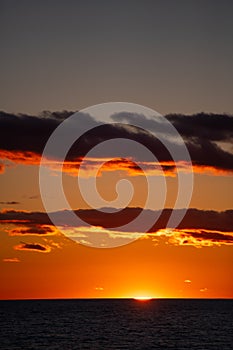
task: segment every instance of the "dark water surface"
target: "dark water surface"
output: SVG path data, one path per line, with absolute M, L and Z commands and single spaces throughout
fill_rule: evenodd
M 31 349 L 46 349 L 50 350 L 61 349 L 67 350 L 74 349 L 91 349 L 95 350 L 128 349 L 143 349 L 148 350 L 153 349 L 226 350 L 233 349 L 233 300 L 205 300 L 183 299 L 158 299 L 144 302 L 128 299 L 88 299 L 86 300 L 49 300 L 15 301 L 0 301 L 0 349 L 18 349 L 22 350 Z

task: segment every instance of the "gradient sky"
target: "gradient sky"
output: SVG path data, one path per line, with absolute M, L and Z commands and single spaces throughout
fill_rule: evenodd
M 56 0 L 45 1 L 15 0 L 6 1 L 0 0 L 1 23 L 1 82 L 0 92 L 2 109 L 11 112 L 39 113 L 43 110 L 76 110 L 103 102 L 116 101 L 128 101 L 148 106 L 162 113 L 176 112 L 193 113 L 202 111 L 231 113 L 233 105 L 232 99 L 233 79 L 232 65 L 233 57 L 232 37 L 233 27 L 232 15 L 233 5 L 231 0 L 215 1 L 188 1 L 184 0 L 138 1 L 66 1 Z
M 131 102 L 147 106 L 164 115 L 178 113 L 191 119 L 193 114 L 205 111 L 204 120 L 209 120 L 210 113 L 218 114 L 223 122 L 233 113 L 233 14 L 233 1 L 180 1 L 101 1 L 59 1 L 0 0 L 1 80 L 0 88 L 1 110 L 7 113 L 6 120 L 17 120 L 17 113 L 25 113 L 34 118 L 43 111 L 76 111 L 101 102 L 120 101 Z M 0 127 L 3 131 L 0 142 L 0 299 L 26 298 L 129 297 L 148 295 L 155 297 L 206 297 L 233 298 L 232 224 L 229 219 L 233 203 L 233 189 L 232 166 L 207 168 L 207 163 L 194 170 L 194 189 L 190 207 L 197 209 L 197 227 L 188 227 L 193 230 L 189 240 L 187 231 L 177 231 L 170 239 L 165 231 L 158 242 L 154 231 L 149 236 L 122 247 L 107 249 L 96 249 L 80 245 L 64 237 L 45 221 L 24 222 L 24 210 L 33 215 L 44 212 L 39 190 L 38 173 L 41 150 L 32 148 L 40 143 L 41 135 L 37 137 L 26 121 L 18 127 L 13 121 L 10 129 L 6 129 L 2 123 L 4 115 L 0 115 Z M 105 199 L 114 199 L 114 182 L 123 176 L 133 181 L 137 191 L 130 206 L 144 206 L 144 186 L 143 179 L 118 169 L 115 173 L 106 171 L 98 180 L 99 188 Z M 77 180 L 69 171 L 63 175 L 67 194 L 72 208 L 88 208 L 81 198 L 77 187 Z M 175 176 L 167 176 L 168 194 L 166 208 L 171 208 L 174 202 L 177 184 Z M 232 129 L 228 132 L 222 126 L 221 150 L 226 150 L 232 158 Z M 202 214 L 215 216 L 204 225 L 200 218 Z M 211 240 L 206 238 L 208 234 L 221 235 L 221 239 Z M 206 128 L 210 137 L 214 131 L 208 121 Z M 34 141 L 28 142 L 27 134 L 31 129 Z M 195 234 L 202 234 L 199 242 Z M 199 131 L 193 127 L 193 135 Z M 225 219 L 220 219 L 218 228 L 218 215 Z M 54 119 L 49 113 L 47 119 Z M 181 240 L 188 240 L 187 246 Z M 25 151 L 33 152 L 29 156 Z

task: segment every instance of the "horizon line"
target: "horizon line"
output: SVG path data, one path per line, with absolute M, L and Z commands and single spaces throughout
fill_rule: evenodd
M 56 297 L 52 298 L 11 298 L 7 299 L 7 298 L 0 299 L 0 303 L 2 301 L 43 301 L 64 300 L 133 300 L 137 301 L 135 297 L 71 297 L 65 298 Z M 182 297 L 152 297 L 147 301 L 158 300 L 233 300 L 233 297 Z

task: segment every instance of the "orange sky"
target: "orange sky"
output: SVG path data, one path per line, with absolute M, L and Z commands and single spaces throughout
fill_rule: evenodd
M 232 247 L 226 246 L 200 248 L 168 245 L 161 243 L 157 246 L 149 239 L 142 239 L 122 247 L 110 249 L 100 249 L 84 247 L 66 239 L 51 236 L 41 240 L 37 237 L 30 238 L 30 242 L 42 242 L 52 247 L 51 253 L 41 253 L 33 251 L 16 251 L 12 248 L 20 241 L 18 237 L 7 238 L 7 234 L 3 234 L 1 246 L 5 248 L 3 253 L 1 249 L 1 259 L 8 257 L 17 257 L 20 262 L 7 262 L 1 261 L 1 286 L 0 297 L 4 299 L 13 298 L 47 298 L 132 297 L 140 295 L 147 295 L 155 297 L 190 297 L 227 298 L 232 297 L 232 271 L 233 267 L 232 256 Z M 59 243 L 60 248 L 55 247 L 53 243 Z M 192 282 L 184 282 L 188 280 Z
M 105 249 L 91 248 L 76 243 L 63 236 L 58 232 L 49 232 L 47 226 L 47 234 L 42 236 L 34 234 L 20 235 L 20 230 L 25 229 L 23 223 L 16 226 L 9 224 L 1 225 L 1 235 L 0 266 L 1 276 L 0 299 L 31 298 L 67 298 L 130 297 L 145 295 L 156 297 L 189 297 L 228 298 L 233 296 L 232 274 L 233 270 L 232 245 L 213 244 L 209 247 L 198 247 L 197 242 L 178 246 L 178 242 L 167 241 L 163 235 L 157 242 L 154 235 L 143 238 L 122 247 Z M 2 210 L 15 210 L 42 211 L 42 205 L 39 198 L 38 177 L 38 166 L 23 165 L 6 168 L 0 179 L 3 191 L 2 196 Z M 191 207 L 221 211 L 231 208 L 232 204 L 232 197 L 229 191 L 232 177 L 224 175 L 207 174 L 195 174 L 195 183 Z M 106 199 L 112 199 L 109 190 L 119 176 L 118 172 L 111 173 L 111 178 L 108 171 L 99 176 L 99 188 Z M 81 204 L 79 196 L 73 194 L 76 178 L 65 174 L 64 183 L 73 208 L 77 208 Z M 132 205 L 143 204 L 143 179 L 134 175 L 133 180 L 136 190 Z M 171 189 L 168 193 L 168 206 L 174 202 L 175 177 L 166 178 Z M 39 244 L 45 248 L 45 252 L 23 248 L 24 243 L 29 244 Z M 10 198 L 20 202 L 19 205 L 5 204 Z

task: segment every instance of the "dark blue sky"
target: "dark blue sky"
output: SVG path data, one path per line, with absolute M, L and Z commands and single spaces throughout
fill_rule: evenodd
M 98 1 L 12 0 L 0 0 L 1 66 L 0 84 L 1 109 L 11 112 L 37 113 L 43 110 L 77 110 L 97 103 L 113 101 L 127 101 L 145 105 L 163 113 L 175 112 L 192 113 L 200 111 L 221 112 L 233 113 L 233 101 L 232 97 L 233 85 L 233 2 L 225 0 L 221 1 L 210 0 L 142 1 Z

